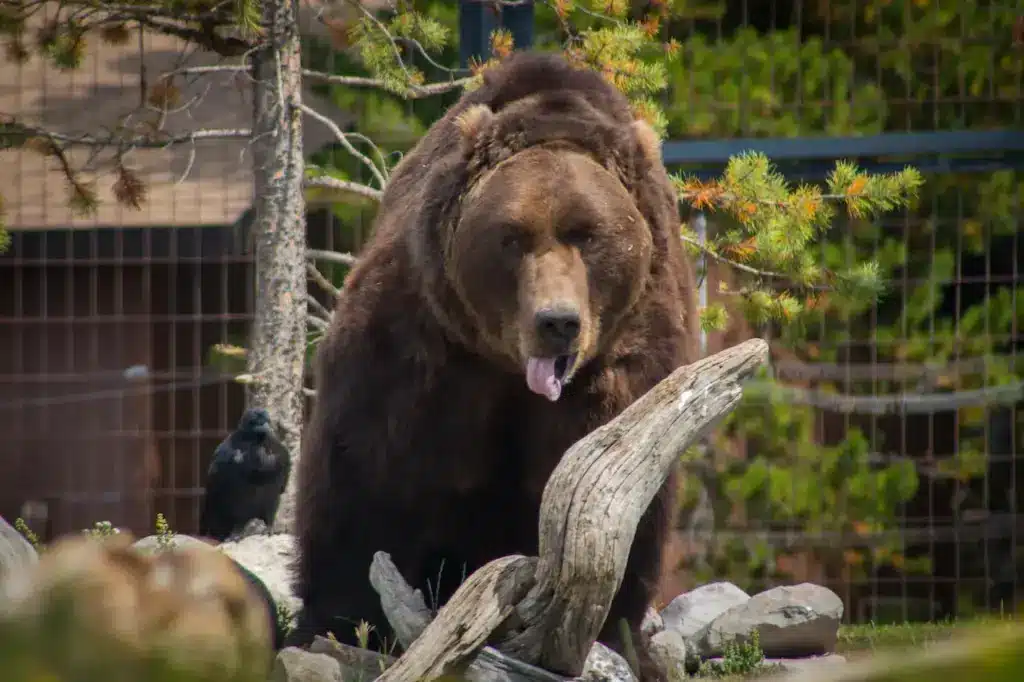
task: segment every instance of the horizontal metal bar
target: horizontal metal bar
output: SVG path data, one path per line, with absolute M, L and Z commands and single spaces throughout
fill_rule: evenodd
M 664 163 L 671 165 L 692 164 L 725 164 L 730 157 L 746 151 L 760 151 L 775 161 L 789 160 L 800 161 L 815 159 L 833 160 L 851 158 L 963 154 L 974 154 L 980 152 L 1024 152 L 1024 131 L 974 131 L 903 133 L 891 133 L 860 137 L 741 138 L 733 139 L 686 141 L 668 141 L 663 146 Z
M 924 156 L 908 158 L 903 162 L 879 161 L 869 158 L 856 160 L 860 169 L 869 173 L 876 174 L 897 172 L 909 165 L 914 167 L 924 175 L 951 173 L 989 173 L 1001 170 L 1024 170 L 1024 152 L 1009 152 L 998 158 L 961 158 L 942 156 L 937 158 Z M 836 159 L 830 160 L 821 159 L 807 161 L 779 160 L 768 155 L 779 172 L 790 181 L 815 181 L 823 179 L 834 169 Z M 728 160 L 719 162 L 706 162 L 699 166 L 687 164 L 674 164 L 666 161 L 666 166 L 671 170 L 685 169 L 688 174 L 706 180 L 718 177 Z

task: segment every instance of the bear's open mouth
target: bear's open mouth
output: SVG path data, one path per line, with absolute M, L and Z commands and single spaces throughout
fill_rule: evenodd
M 576 358 L 574 354 L 543 358 L 531 357 L 527 360 L 526 373 L 527 384 L 531 391 L 546 397 L 551 401 L 558 401 L 563 387 L 568 384 L 572 377 L 567 375 L 575 364 Z

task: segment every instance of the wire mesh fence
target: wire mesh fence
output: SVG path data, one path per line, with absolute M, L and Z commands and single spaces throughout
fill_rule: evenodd
M 1021 129 L 1023 52 L 1018 40 L 1022 3 L 915 2 L 860 0 L 700 3 L 705 15 L 668 29 L 684 53 L 665 100 L 673 146 L 685 153 L 687 138 L 776 138 L 772 145 L 792 181 L 822 181 L 834 159 L 823 158 L 819 136 L 854 138 L 836 146 L 876 173 L 914 164 L 929 174 L 918 207 L 874 221 L 837 220 L 822 242 L 820 265 L 831 269 L 869 258 L 879 263 L 888 281 L 881 302 L 865 310 L 836 310 L 823 315 L 820 325 L 791 336 L 739 324 L 707 340 L 711 351 L 755 333 L 772 337 L 774 385 L 751 385 L 747 403 L 711 443 L 709 455 L 690 476 L 684 537 L 677 554 L 686 582 L 728 577 L 751 589 L 802 579 L 829 584 L 844 598 L 847 620 L 917 620 L 1015 608 L 1024 567 L 1020 550 L 1021 454 L 1021 267 L 1020 222 L 1023 200 L 1019 154 L 994 153 L 976 163 L 961 165 L 951 131 Z M 706 268 L 704 296 L 711 301 L 728 299 L 729 269 L 712 262 Z M 858 149 L 857 138 L 879 134 L 946 132 L 925 144 L 901 137 L 901 153 L 885 149 L 886 137 Z M 777 138 L 803 138 L 804 158 L 799 145 L 778 143 Z M 714 215 L 708 215 L 706 230 L 716 230 Z
M 1018 159 L 995 156 L 969 172 L 931 172 L 917 208 L 873 221 L 837 219 L 821 245 L 822 268 L 873 257 L 887 276 L 887 295 L 866 310 L 831 310 L 819 325 L 794 336 L 737 322 L 707 337 L 708 353 L 756 334 L 773 339 L 772 377 L 756 381 L 744 406 L 707 444 L 707 455 L 685 476 L 679 533 L 669 553 L 665 594 L 711 579 L 729 579 L 749 590 L 800 579 L 828 584 L 843 597 L 848 621 L 932 618 L 1014 606 L 1022 587 L 1021 524 L 1022 376 L 1021 220 L 1024 192 Z M 102 520 L 146 534 L 159 510 L 179 533 L 195 532 L 205 469 L 217 443 L 233 428 L 244 406 L 244 389 L 231 380 L 233 366 L 215 352 L 220 345 L 243 345 L 252 315 L 252 254 L 246 210 L 251 198 L 244 143 L 216 140 L 140 161 L 152 194 L 141 212 L 107 208 L 89 220 L 74 217 L 64 205 L 65 182 L 25 151 L 11 152 L 0 173 L 13 244 L 0 263 L 0 368 L 0 515 L 24 518 L 45 538 Z M 855 136 L 911 131 L 1022 129 L 1024 50 L 1013 38 L 1024 3 L 891 0 L 712 0 L 690 3 L 691 18 L 661 27 L 682 46 L 664 101 L 671 140 Z M 36 64 L 6 63 L 2 109 L 36 115 L 50 126 L 91 135 L 111 118 L 135 111 L 142 73 L 212 62 L 208 56 L 147 38 L 141 58 L 137 42 L 90 52 L 85 68 L 63 75 Z M 364 91 L 311 85 L 303 96 L 347 130 L 360 130 L 392 154 L 408 148 L 453 98 L 407 102 Z M 356 254 L 372 228 L 372 205 L 336 205 L 311 194 L 308 220 L 310 249 Z M 194 83 L 185 127 L 243 128 L 252 108 L 232 75 Z M 329 21 L 310 25 L 305 57 L 312 69 L 355 73 L 359 65 Z M 362 171 L 314 121 L 307 120 L 306 158 L 360 180 Z M 729 265 L 706 263 L 702 294 L 708 301 L 729 300 Z M 948 157 L 930 152 L 885 161 L 941 169 Z M 792 169 L 793 178 L 821 179 L 821 159 Z M 537 11 L 536 41 L 553 32 L 542 5 Z M 344 279 L 345 265 L 318 264 L 335 286 Z M 456 45 L 434 60 L 455 69 L 460 55 Z M 331 305 L 327 292 L 311 286 L 321 304 Z M 438 6 L 454 24 L 456 7 Z M 705 229 L 723 229 L 711 213 Z

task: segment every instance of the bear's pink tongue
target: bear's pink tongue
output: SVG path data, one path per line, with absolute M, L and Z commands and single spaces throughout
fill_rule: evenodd
M 545 396 L 552 402 L 557 401 L 560 396 L 562 385 L 556 374 L 556 358 L 542 358 L 530 357 L 527 362 L 526 373 L 527 384 L 531 391 Z

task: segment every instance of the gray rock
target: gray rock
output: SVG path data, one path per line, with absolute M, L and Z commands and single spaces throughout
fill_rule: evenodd
M 646 636 L 650 637 L 659 632 L 665 630 L 665 625 L 662 616 L 654 607 L 648 609 L 641 625 L 641 633 Z
M 132 547 L 143 554 L 151 554 L 161 550 L 161 538 L 157 535 L 150 535 L 136 541 Z M 211 544 L 187 535 L 174 534 L 170 547 L 171 549 L 184 548 L 193 545 L 209 545 Z
M 34 548 L 16 528 L 15 528 L 0 516 L 0 585 L 10 576 L 30 570 L 38 561 L 38 555 Z
M 259 534 L 246 537 L 236 542 L 225 542 L 220 544 L 219 548 L 254 574 L 265 584 L 277 604 L 286 606 L 294 616 L 301 608 L 301 601 L 293 592 L 291 571 L 296 551 L 295 538 L 288 534 Z
M 224 542 L 237 542 L 253 535 L 263 535 L 270 534 L 270 529 L 263 520 L 254 518 L 248 521 L 241 530 L 228 537 Z
M 271 678 L 272 682 L 343 682 L 342 671 L 339 662 L 330 656 L 322 653 L 312 653 L 296 647 L 288 647 L 283 649 L 277 654 Z
M 729 582 L 717 582 L 704 585 L 681 595 L 672 600 L 661 612 L 665 628 L 677 631 L 688 641 L 699 631 L 728 610 L 749 600 L 750 596 L 737 586 Z
M 599 642 L 595 642 L 590 651 L 578 680 L 582 682 L 637 682 L 635 675 L 624 658 Z
M 808 583 L 777 587 L 758 594 L 741 604 L 729 609 L 695 634 L 691 642 L 703 657 L 720 656 L 729 642 L 745 643 L 754 631 L 758 630 L 760 646 L 766 657 L 793 658 L 812 656 L 833 652 L 843 611 L 842 600 L 828 588 Z
M 311 653 L 327 655 L 339 663 L 343 678 L 348 682 L 369 682 L 375 679 L 388 667 L 394 663 L 396 659 L 368 649 L 364 649 L 339 643 L 335 640 L 316 635 L 308 650 Z
M 238 541 L 225 542 L 218 545 L 192 536 L 175 534 L 172 547 L 182 547 L 201 544 L 216 547 L 257 576 L 266 585 L 276 604 L 286 606 L 293 616 L 301 609 L 301 600 L 294 595 L 291 584 L 290 568 L 293 563 L 295 548 L 295 538 L 286 534 L 276 534 L 272 535 L 260 534 L 250 535 Z M 150 535 L 137 541 L 133 546 L 141 552 L 150 553 L 160 550 L 158 536 Z
M 669 680 L 681 680 L 686 674 L 686 663 L 687 649 L 685 641 L 680 633 L 674 630 L 664 630 L 651 635 L 648 646 L 651 656 Z

